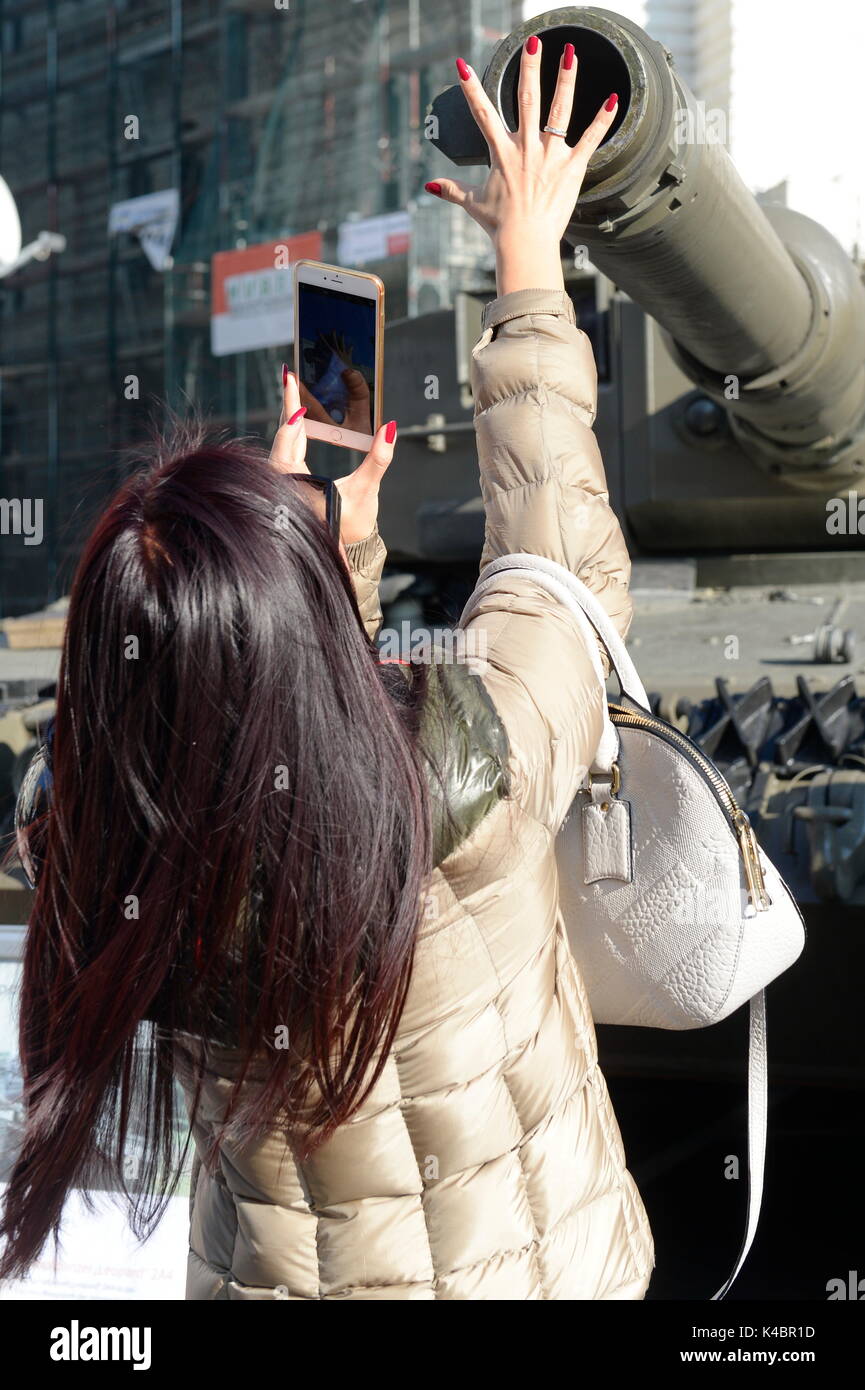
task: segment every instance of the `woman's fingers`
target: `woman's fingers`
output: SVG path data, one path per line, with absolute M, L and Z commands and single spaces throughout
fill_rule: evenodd
M 376 496 L 382 479 L 393 458 L 397 427 L 395 420 L 382 425 L 375 434 L 371 448 L 359 466 L 350 474 L 337 481 L 342 494 L 356 502 L 367 495 Z
M 342 503 L 342 538 L 346 544 L 364 539 L 372 533 L 377 522 L 379 488 L 383 477 L 393 458 L 397 428 L 396 421 L 389 421 L 376 432 L 371 449 L 355 471 L 337 481 Z
M 462 88 L 472 114 L 487 143 L 491 157 L 498 155 L 509 133 L 506 128 L 496 108 L 488 97 L 480 80 L 474 70 L 459 57 L 456 62 Z
M 517 95 L 519 124 L 518 133 L 520 143 L 525 150 L 540 144 L 540 81 L 541 47 L 540 41 L 536 35 L 532 35 L 526 40 L 522 51 Z
M 280 428 L 286 421 L 301 405 L 297 378 L 289 369 L 286 363 L 282 363 L 282 407 L 279 422 Z
M 456 179 L 442 178 L 425 184 L 425 190 L 441 199 L 467 208 L 472 192 L 477 193 L 477 187 Z
M 357 487 L 369 486 L 377 489 L 393 458 L 397 427 L 396 421 L 390 421 L 380 427 L 374 436 L 371 448 L 361 463 L 351 476 Z
M 614 92 L 603 105 L 574 148 L 573 157 L 583 164 L 587 164 L 591 157 L 600 145 L 616 118 L 618 107 L 618 96 Z
M 270 455 L 270 461 L 280 472 L 310 472 L 305 460 L 306 448 L 306 432 L 302 423 L 307 410 L 300 405 L 300 393 L 297 378 L 283 365 L 283 404 L 279 427 L 276 433 Z
M 561 57 L 556 87 L 548 116 L 545 123 L 555 129 L 567 131 L 572 114 L 577 68 L 574 44 L 567 43 Z M 558 140 L 564 145 L 564 137 L 546 133 L 542 138 L 547 145 Z
M 271 451 L 270 462 L 282 473 L 306 473 L 310 471 L 305 461 L 306 447 L 306 433 L 302 422 L 303 410 L 302 407 L 296 418 L 281 425 L 277 431 Z

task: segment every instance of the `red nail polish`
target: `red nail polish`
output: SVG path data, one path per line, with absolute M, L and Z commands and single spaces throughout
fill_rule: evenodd
M 393 443 L 395 439 L 397 431 L 397 423 L 395 420 L 391 420 L 386 426 L 385 435 L 385 441 L 389 444 Z
M 573 65 L 575 53 L 575 49 L 573 44 L 567 43 L 564 50 L 563 63 L 563 70 L 570 71 Z
M 618 95 L 614 93 L 610 95 L 605 104 L 605 110 L 612 111 L 618 103 Z
M 308 412 L 306 407 L 301 407 L 288 419 L 287 424 L 290 425 L 294 423 Z
M 283 362 L 282 367 L 282 378 L 283 388 L 287 385 L 289 370 L 287 364 Z
M 533 35 L 527 39 L 525 47 L 528 54 L 532 56 L 537 52 L 539 40 L 537 36 Z
M 470 77 L 470 71 L 468 66 L 462 58 L 456 58 L 456 65 L 460 79 L 464 81 Z
M 441 185 L 437 182 L 429 182 L 424 185 L 426 191 L 436 196 L 441 196 Z

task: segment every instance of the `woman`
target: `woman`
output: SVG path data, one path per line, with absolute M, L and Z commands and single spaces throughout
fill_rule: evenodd
M 187 1298 L 194 1299 L 641 1299 L 653 1268 L 652 1240 L 598 1065 L 592 1017 L 558 912 L 554 840 L 601 735 L 601 694 L 575 620 L 526 576 L 501 576 L 472 619 L 468 636 L 485 658 L 482 677 L 463 665 L 402 666 L 376 662 L 377 582 L 386 555 L 375 525 L 377 490 L 394 448 L 384 428 L 360 469 L 341 483 L 342 541 L 329 531 L 324 501 L 306 475 L 297 381 L 286 377 L 283 422 L 269 462 L 242 446 L 189 442 L 129 482 L 111 504 L 84 553 L 73 588 L 54 736 L 52 808 L 28 843 L 40 876 L 25 954 L 21 1036 L 28 1104 L 26 1136 L 6 1194 L 2 1275 L 24 1271 L 59 1220 L 66 1192 L 107 1171 L 124 1180 L 124 1137 L 143 1133 L 145 1166 L 135 1177 L 136 1230 L 146 1231 L 161 1211 L 160 1183 L 177 1167 L 170 1140 L 175 1077 L 183 1084 L 195 1145 Z M 491 172 L 482 190 L 442 179 L 429 190 L 462 205 L 493 237 L 499 296 L 487 307 L 472 366 L 486 538 L 482 562 L 521 549 L 567 564 L 593 590 L 624 635 L 630 619 L 629 562 L 593 434 L 595 365 L 564 289 L 558 248 L 590 157 L 615 119 L 611 98 L 575 148 L 540 128 L 540 43 L 529 39 L 521 61 L 518 133 L 506 131 L 471 68 L 457 62 L 466 97 L 490 148 Z M 547 125 L 563 131 L 570 120 L 576 71 L 572 46 L 565 49 Z

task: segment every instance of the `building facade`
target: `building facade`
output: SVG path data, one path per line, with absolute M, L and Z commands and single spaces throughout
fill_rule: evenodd
M 210 350 L 211 262 L 213 254 L 315 231 L 321 233 L 321 259 L 336 260 L 342 227 L 387 213 L 404 214 L 409 233 L 392 243 L 385 256 L 363 265 L 385 279 L 389 320 L 449 305 L 456 286 L 489 283 L 491 267 L 486 237 L 456 209 L 432 204 L 422 185 L 442 169 L 441 157 L 425 136 L 424 117 L 429 100 L 453 80 L 457 54 L 479 66 L 521 15 L 512 0 L 109 0 L 0 0 L 0 171 L 13 191 L 27 242 L 44 227 L 66 237 L 66 250 L 0 281 L 0 448 L 3 497 L 43 500 L 44 538 L 38 546 L 13 532 L 0 538 L 0 617 L 34 610 L 64 592 L 83 536 L 108 492 L 130 466 L 122 452 L 169 408 L 183 412 L 192 403 L 232 431 L 266 434 L 276 422 L 278 371 L 292 332 L 287 323 L 286 344 L 214 358 Z M 121 214 L 111 235 L 108 218 L 137 198 L 169 196 L 176 189 L 176 227 L 169 208 L 149 250 Z

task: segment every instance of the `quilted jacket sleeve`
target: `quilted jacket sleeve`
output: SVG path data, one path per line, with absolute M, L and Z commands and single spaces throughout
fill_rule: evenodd
M 376 527 L 368 537 L 345 546 L 362 620 L 370 637 L 374 640 L 382 619 L 379 595 L 379 584 L 387 553 L 385 545 Z
M 526 289 L 503 295 L 485 307 L 483 330 L 472 357 L 475 422 L 486 523 L 482 565 L 504 553 L 539 553 L 567 567 L 593 591 L 624 638 L 631 620 L 630 563 L 620 525 L 610 506 L 602 460 L 592 428 L 597 402 L 597 377 L 590 341 L 577 327 L 572 303 L 564 291 Z M 486 668 L 483 680 L 509 733 L 513 792 L 536 818 L 557 832 L 601 738 L 603 691 L 594 674 L 584 642 L 573 615 L 527 577 L 501 577 L 467 623 Z

